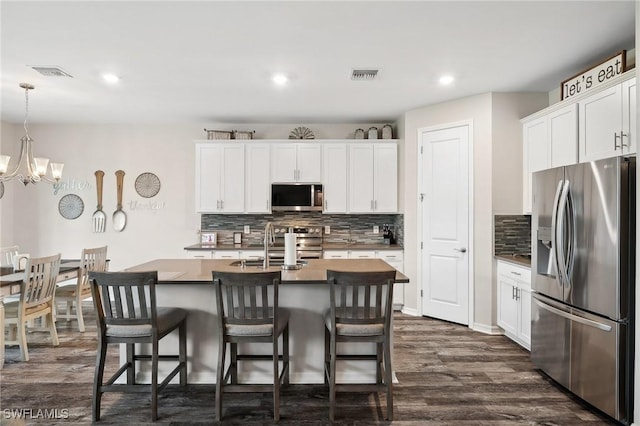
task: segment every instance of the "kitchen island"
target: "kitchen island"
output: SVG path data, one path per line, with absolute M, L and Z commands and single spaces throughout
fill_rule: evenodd
M 249 266 L 242 268 L 234 260 L 196 259 L 160 259 L 127 268 L 128 272 L 158 270 L 157 302 L 159 306 L 173 306 L 185 308 L 189 311 L 187 323 L 188 383 L 215 383 L 217 366 L 218 338 L 216 327 L 217 313 L 212 280 L 212 271 L 255 273 L 265 271 L 260 267 Z M 312 259 L 299 270 L 282 270 L 279 305 L 290 310 L 290 362 L 291 384 L 315 384 L 324 382 L 323 370 L 324 354 L 324 313 L 329 307 L 329 289 L 326 282 L 327 269 L 350 271 L 385 271 L 395 269 L 381 259 L 336 259 Z M 375 363 L 358 362 L 350 364 L 343 362 L 338 371 L 337 378 L 339 382 L 352 382 L 375 381 Z M 240 380 L 255 383 L 270 383 L 272 379 L 271 366 L 267 363 L 252 363 L 244 362 L 240 371 Z M 161 340 L 160 353 L 168 352 L 177 347 L 177 336 L 170 335 Z M 375 351 L 374 344 L 349 345 L 354 353 Z M 138 373 L 140 381 L 149 381 L 149 369 L 144 364 Z M 251 345 L 251 351 L 269 353 L 269 345 Z M 406 283 L 410 280 L 401 273 L 396 271 L 396 283 Z M 171 370 L 171 366 L 160 363 L 160 374 L 164 375 Z M 271 266 L 268 270 L 279 271 L 280 266 Z M 119 354 L 124 360 L 124 347 Z M 248 346 L 240 346 L 241 353 Z

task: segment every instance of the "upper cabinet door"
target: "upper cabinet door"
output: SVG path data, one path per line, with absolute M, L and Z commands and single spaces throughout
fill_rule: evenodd
M 353 213 L 368 213 L 373 212 L 374 192 L 374 150 L 372 144 L 350 144 L 349 149 L 349 211 Z
M 247 144 L 245 150 L 246 180 L 246 186 L 245 191 L 246 203 L 245 205 L 247 213 L 271 213 L 270 199 L 271 195 L 270 176 L 270 153 L 269 144 Z
M 397 194 L 398 190 L 397 185 L 397 144 L 374 144 L 374 211 L 377 213 L 397 213 Z
M 322 145 L 317 143 L 310 144 L 297 144 L 297 182 L 314 183 L 320 183 L 322 176 Z
M 211 144 L 197 144 L 195 157 L 196 161 L 195 168 L 195 209 L 197 213 L 215 213 L 219 211 L 221 198 L 220 173 L 220 165 L 221 161 L 220 152 L 220 146 Z
M 236 213 L 244 211 L 244 144 L 222 144 L 204 143 L 196 145 L 196 194 L 195 199 L 197 213 Z
M 532 208 L 532 173 L 541 170 L 548 168 L 550 163 L 550 153 L 548 139 L 548 121 L 546 116 L 523 124 L 523 212 L 526 214 L 530 213 Z
M 296 182 L 297 172 L 297 166 L 296 161 L 297 151 L 295 143 L 286 143 L 284 144 L 276 144 L 272 146 L 271 177 L 271 182 L 277 183 L 288 182 Z
M 244 144 L 222 145 L 221 185 L 222 189 L 221 204 L 221 211 L 225 213 L 240 213 L 244 212 L 245 171 L 244 164 Z
M 622 129 L 622 119 L 623 115 L 622 104 L 622 86 L 619 84 L 603 90 L 578 102 L 579 124 L 579 162 L 585 162 L 622 155 L 620 136 Z
M 272 149 L 272 164 L 271 181 L 275 183 L 290 182 L 296 182 L 317 183 L 321 182 L 321 145 L 317 143 L 313 144 L 300 143 L 275 144 Z
M 329 144 L 324 144 L 322 149 L 323 161 L 323 190 L 324 200 L 323 213 L 347 213 L 347 199 L 348 177 L 347 172 L 348 168 L 347 159 L 347 144 L 339 143 L 333 143 Z
M 578 163 L 578 127 L 577 104 L 571 104 L 548 115 L 549 146 L 551 162 L 549 167 L 558 167 Z
M 636 135 L 637 131 L 636 100 L 636 79 L 635 77 L 622 83 L 623 109 L 623 117 L 622 130 L 625 135 L 623 141 L 626 146 L 623 147 L 624 154 L 635 154 L 637 149 Z

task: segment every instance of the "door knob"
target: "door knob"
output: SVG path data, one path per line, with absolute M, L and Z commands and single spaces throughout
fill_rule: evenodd
M 464 253 L 468 250 L 467 249 L 463 247 L 464 248 L 454 248 L 454 250 L 460 252 L 460 253 Z

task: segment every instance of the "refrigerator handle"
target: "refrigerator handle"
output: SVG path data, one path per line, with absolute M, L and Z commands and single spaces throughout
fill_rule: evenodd
M 563 185 L 563 180 L 559 180 L 556 192 L 554 199 L 552 212 L 551 235 L 551 256 L 553 259 L 552 265 L 553 265 L 556 278 L 556 282 L 558 282 L 562 287 L 562 278 L 560 274 L 560 268 L 558 252 L 558 241 L 557 237 L 558 217 L 559 203 Z
M 567 213 L 569 204 L 568 200 L 570 183 L 567 179 L 562 186 L 562 190 L 558 204 L 556 229 L 555 238 L 558 243 L 556 246 L 557 264 L 559 269 L 559 273 L 563 287 L 569 288 L 568 265 L 569 252 L 571 249 L 571 244 L 572 224 L 571 222 L 565 231 L 565 224 L 567 217 Z
M 608 332 L 612 332 L 612 327 L 606 324 L 604 324 L 585 318 L 578 316 L 573 314 L 551 306 L 539 300 L 534 298 L 535 303 L 541 308 L 549 311 L 557 315 L 576 322 Z

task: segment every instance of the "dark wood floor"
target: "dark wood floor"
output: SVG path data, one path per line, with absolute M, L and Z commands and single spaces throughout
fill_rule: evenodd
M 471 331 L 467 327 L 431 319 L 395 314 L 395 369 L 399 383 L 395 387 L 395 418 L 393 424 L 405 425 L 595 425 L 614 424 L 550 382 L 533 368 L 527 352 L 503 336 L 491 336 Z M 31 410 L 26 424 L 76 424 L 91 423 L 91 385 L 93 377 L 96 345 L 94 323 L 89 319 L 87 333 L 78 333 L 74 322 L 59 324 L 60 347 L 53 348 L 47 344 L 47 334 L 36 332 L 30 334 L 30 362 L 20 362 L 18 348 L 7 348 L 7 361 L 0 373 L 0 424 L 14 424 L 7 421 L 9 410 Z M 214 416 L 214 388 L 210 386 L 191 386 L 185 391 L 177 387 L 165 389 L 159 401 L 159 424 L 212 424 Z M 328 393 L 324 386 L 292 385 L 281 393 L 281 425 L 328 425 Z M 264 425 L 272 423 L 272 402 L 270 394 L 230 394 L 225 401 L 225 425 Z M 338 394 L 337 418 L 335 424 L 352 425 L 384 424 L 382 410 L 385 404 L 384 395 L 362 394 Z M 150 424 L 149 399 L 144 395 L 126 395 L 106 394 L 103 398 L 102 424 Z M 117 364 L 117 347 L 110 349 L 109 371 L 114 371 Z M 58 420 L 43 419 L 44 413 L 37 410 L 48 410 L 58 416 Z

